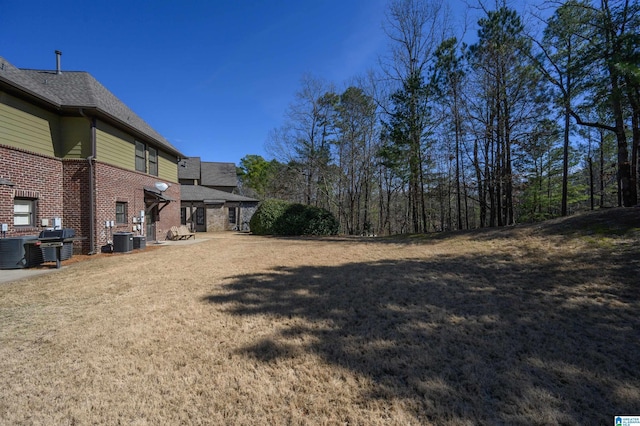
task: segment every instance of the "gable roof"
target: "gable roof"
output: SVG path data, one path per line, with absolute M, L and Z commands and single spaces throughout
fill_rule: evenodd
M 206 187 L 199 185 L 181 185 L 181 202 L 190 201 L 196 201 L 214 203 L 223 203 L 227 201 L 234 202 L 253 202 L 257 203 L 259 200 Z
M 89 110 L 105 116 L 119 125 L 145 137 L 169 153 L 179 156 L 184 156 L 162 136 L 87 72 L 81 71 L 66 71 L 59 74 L 55 71 L 45 70 L 18 69 L 0 56 L 0 83 L 8 84 L 17 90 L 59 111 L 70 111 Z
M 236 166 L 234 163 L 222 162 L 205 162 L 201 161 L 200 157 L 191 157 L 183 160 L 181 166 L 178 170 L 178 175 L 179 179 L 199 179 L 201 185 L 235 188 L 238 184 Z
M 201 162 L 201 184 L 209 186 L 232 187 L 237 187 L 237 175 L 235 163 L 209 162 Z
M 179 165 L 178 172 L 178 178 L 181 179 L 200 180 L 200 176 L 201 164 L 200 157 L 192 157 L 183 159 Z

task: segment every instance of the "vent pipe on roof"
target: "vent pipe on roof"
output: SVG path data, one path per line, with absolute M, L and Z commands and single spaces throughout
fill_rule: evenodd
M 56 74 L 60 74 L 62 73 L 61 68 L 61 58 L 62 52 L 58 50 L 55 50 L 56 58 Z

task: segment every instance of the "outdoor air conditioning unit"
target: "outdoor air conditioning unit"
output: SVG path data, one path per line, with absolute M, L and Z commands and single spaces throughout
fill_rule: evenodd
M 39 265 L 43 262 L 43 258 L 41 248 L 34 244 L 32 240 L 38 240 L 37 236 L 22 236 L 20 237 L 0 238 L 0 269 L 21 269 Z
M 129 232 L 118 232 L 113 234 L 113 251 L 123 253 L 131 252 L 133 249 L 133 233 Z

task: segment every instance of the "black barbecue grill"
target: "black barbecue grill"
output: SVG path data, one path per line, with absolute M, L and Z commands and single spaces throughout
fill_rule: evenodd
M 60 268 L 62 260 L 66 260 L 72 257 L 73 251 L 73 241 L 77 240 L 74 229 L 68 228 L 64 228 L 60 229 L 48 230 L 41 231 L 41 232 L 37 240 L 31 243 L 42 250 L 43 258 L 43 262 L 56 262 L 56 268 Z
M 62 229 L 48 230 L 41 231 L 39 238 L 43 254 L 43 262 L 50 262 L 60 260 L 66 260 L 72 257 L 73 251 L 73 240 L 75 236 L 75 230 L 67 227 Z M 62 242 L 62 246 L 57 245 Z

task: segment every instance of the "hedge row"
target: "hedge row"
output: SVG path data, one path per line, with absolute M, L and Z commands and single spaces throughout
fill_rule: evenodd
M 250 223 L 251 232 L 258 235 L 278 235 L 285 236 L 308 235 L 334 235 L 338 233 L 339 225 L 333 214 L 326 210 L 321 208 L 295 203 L 291 203 L 284 201 L 271 199 L 262 202 L 252 217 Z

